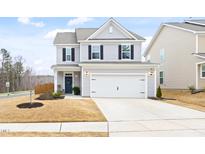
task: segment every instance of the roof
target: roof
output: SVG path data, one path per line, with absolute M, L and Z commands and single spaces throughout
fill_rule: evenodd
M 205 53 L 193 53 L 193 55 L 194 55 L 201 58 L 205 58 Z
M 201 25 L 195 25 L 197 24 L 188 23 L 187 21 L 182 23 L 177 22 L 169 23 L 165 23 L 168 25 L 177 26 L 175 27 L 183 28 L 187 30 L 196 31 L 196 32 L 205 31 L 205 26 Z
M 205 33 L 205 19 L 200 19 L 202 20 L 187 20 L 183 22 L 169 22 L 161 24 L 161 25 L 157 31 L 149 44 L 144 53 L 144 57 L 145 56 L 148 54 L 149 50 L 153 44 L 160 33 L 164 26 L 166 26 L 182 30 L 194 33 L 195 34 Z
M 98 29 L 99 28 L 79 28 L 77 29 L 76 30 L 76 36 L 78 41 L 81 40 L 85 40 L 86 39 Z
M 54 44 L 77 44 L 77 40 L 75 32 L 58 32 L 54 40 Z
M 89 37 L 90 36 L 102 27 L 102 26 L 98 28 L 77 28 L 76 27 L 75 32 L 58 32 L 54 40 L 54 44 L 78 44 L 79 42 L 80 41 L 88 39 Z M 141 36 L 124 28 L 127 32 L 134 36 L 135 38 L 139 40 L 143 40 L 143 41 L 146 39 Z M 112 39 L 106 39 L 109 40 L 122 40 L 118 38 L 114 38 Z M 111 17 L 110 20 L 113 20 Z M 100 40 L 102 40 L 101 38 Z

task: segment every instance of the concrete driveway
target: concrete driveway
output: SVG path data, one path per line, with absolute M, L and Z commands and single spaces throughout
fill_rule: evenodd
M 98 98 L 94 100 L 98 106 L 104 114 L 109 122 L 109 130 L 110 136 L 127 136 L 125 137 L 132 136 L 177 136 L 175 137 L 182 136 L 205 136 L 205 112 L 202 112 L 170 104 L 163 103 L 159 101 L 152 100 L 146 99 L 110 99 Z

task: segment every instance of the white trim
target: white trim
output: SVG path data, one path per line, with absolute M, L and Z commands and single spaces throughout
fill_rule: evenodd
M 194 56 L 201 58 L 205 58 L 205 56 L 201 56 L 201 55 L 194 54 Z
M 80 43 L 118 43 L 127 42 L 131 43 L 140 42 L 145 42 L 145 40 L 79 40 Z
M 58 71 L 56 70 L 54 70 L 54 92 L 57 92 L 58 88 Z
M 111 21 L 117 25 L 121 30 L 121 32 L 124 32 L 131 36 L 133 38 L 137 40 L 139 40 L 127 30 L 122 26 L 115 20 L 112 18 L 111 18 L 108 20 L 99 28 L 85 40 L 88 40 L 93 37 L 97 35 L 99 32 L 100 34 L 100 32 L 103 28 L 107 26 L 107 24 L 111 22 Z
M 157 89 L 157 72 L 155 67 L 154 70 L 154 81 L 155 83 L 154 88 L 155 86 L 154 91 L 154 96 L 155 98 L 157 91 L 156 93 Z
M 196 34 L 196 47 L 195 52 L 198 53 L 199 51 L 198 52 L 199 49 L 198 47 L 199 45 L 198 37 L 199 39 L 198 34 Z
M 60 46 L 80 46 L 80 44 L 55 44 L 53 45 Z
M 139 76 L 144 76 L 145 78 L 145 99 L 148 98 L 148 73 L 90 73 L 90 93 L 89 91 L 91 99 L 93 97 L 91 91 L 92 83 L 91 79 L 92 81 L 92 76 L 95 75 L 113 75 L 120 76 L 118 75 L 125 76 L 129 76 L 127 75 L 132 76 L 136 76 L 134 75 Z
M 196 84 L 195 88 L 198 89 L 198 64 L 196 62 L 196 73 L 195 71 L 196 79 Z
M 81 96 L 84 96 L 83 89 L 83 82 L 84 74 L 83 67 L 81 67 Z
M 166 26 L 172 27 L 173 28 L 182 30 L 193 33 L 195 33 L 197 32 L 189 29 L 188 29 L 176 26 L 168 24 L 163 24 Z
M 65 62 L 71 62 L 72 60 L 72 48 L 70 47 L 65 47 L 66 51 L 66 52 L 65 56 L 66 54 L 66 58 Z M 70 56 L 70 60 L 67 59 L 67 56 Z M 67 54 L 69 48 L 70 52 L 70 54 Z
M 69 72 L 65 71 L 67 72 L 63 72 L 63 81 L 64 93 L 65 91 L 65 74 L 71 74 L 72 76 L 72 89 L 74 86 L 74 72 L 67 71 Z M 72 93 L 70 94 L 73 94 L 73 90 Z
M 201 63 L 203 64 L 200 64 L 199 68 L 200 66 L 200 77 L 201 79 L 205 79 L 205 77 L 202 76 L 202 65 L 205 64 L 205 63 Z

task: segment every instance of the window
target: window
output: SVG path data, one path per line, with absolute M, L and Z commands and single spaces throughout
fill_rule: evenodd
M 165 54 L 164 49 L 161 49 L 160 52 L 160 62 L 163 62 L 165 58 Z
M 164 82 L 164 72 L 162 71 L 160 71 L 160 84 L 163 84 Z
M 66 61 L 71 61 L 71 48 L 66 48 Z
M 122 45 L 121 48 L 122 59 L 131 59 L 131 46 L 129 45 Z
M 201 67 L 201 77 L 204 78 L 205 78 L 205 64 L 202 64 Z
M 92 45 L 92 59 L 100 59 L 100 45 Z

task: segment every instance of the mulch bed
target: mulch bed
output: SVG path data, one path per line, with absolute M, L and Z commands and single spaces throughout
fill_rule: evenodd
M 18 108 L 22 109 L 26 109 L 35 108 L 42 107 L 43 105 L 43 103 L 37 102 L 31 102 L 33 103 L 28 102 L 26 103 L 22 103 L 17 105 Z

